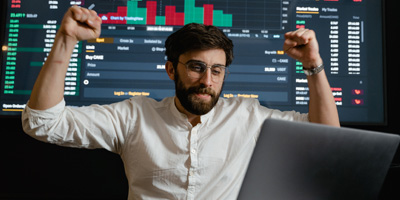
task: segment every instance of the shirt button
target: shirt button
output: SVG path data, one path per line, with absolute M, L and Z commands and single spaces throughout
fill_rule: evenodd
M 191 170 L 189 173 L 190 176 L 193 176 L 194 174 L 195 173 Z
M 192 148 L 191 153 L 196 154 L 196 150 L 194 148 L 193 150 Z

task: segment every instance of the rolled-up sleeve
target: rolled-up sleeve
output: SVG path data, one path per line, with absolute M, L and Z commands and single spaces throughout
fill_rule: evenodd
M 81 107 L 68 107 L 63 99 L 62 101 L 53 107 L 45 110 L 39 110 L 31 109 L 27 105 L 22 114 L 22 123 L 23 129 L 28 135 L 41 141 L 56 144 L 62 146 L 93 149 L 96 148 L 103 148 L 119 154 L 124 141 L 124 136 L 128 128 L 123 116 L 118 110 L 124 109 L 129 110 L 128 102 L 123 102 L 104 106 L 96 105 Z
M 250 109 L 253 109 L 249 112 L 253 113 L 260 119 L 261 123 L 266 119 L 271 118 L 290 121 L 309 122 L 309 117 L 308 113 L 303 113 L 292 110 L 290 111 L 283 111 L 276 109 L 271 109 L 264 106 L 260 104 L 258 100 L 251 99 L 253 100 L 247 100 L 252 103 Z
M 291 121 L 308 122 L 309 122 L 309 118 L 308 113 L 302 113 L 294 111 L 285 111 L 273 110 L 273 112 L 271 114 L 271 118 L 286 120 Z

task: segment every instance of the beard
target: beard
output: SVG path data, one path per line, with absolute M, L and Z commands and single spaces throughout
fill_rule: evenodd
M 219 99 L 219 97 L 222 91 L 222 86 L 221 88 L 221 92 L 220 93 L 216 93 L 215 91 L 210 88 L 207 87 L 203 84 L 198 85 L 200 86 L 195 86 L 187 88 L 185 88 L 183 83 L 179 77 L 178 73 L 175 73 L 175 87 L 176 95 L 180 102 L 183 107 L 189 112 L 196 115 L 203 115 L 208 113 L 217 103 Z M 198 98 L 195 94 L 207 94 L 211 97 L 210 101 L 206 101 Z

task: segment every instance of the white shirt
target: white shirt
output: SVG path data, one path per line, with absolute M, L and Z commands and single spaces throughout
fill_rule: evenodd
M 250 158 L 263 122 L 266 118 L 275 118 L 299 121 L 308 121 L 308 115 L 295 112 L 283 112 L 262 107 L 257 100 L 237 98 L 224 99 L 220 98 L 216 106 L 206 115 L 201 116 L 201 122 L 193 128 L 186 116 L 178 111 L 174 103 L 174 97 L 170 97 L 158 102 L 152 99 L 143 97 L 136 97 L 121 102 L 109 105 L 93 105 L 81 108 L 65 106 L 64 100 L 57 105 L 49 109 L 41 111 L 31 109 L 27 106 L 22 115 L 23 128 L 26 133 L 39 140 L 64 146 L 86 148 L 103 148 L 119 154 L 123 161 L 129 185 L 129 199 L 236 199 Z

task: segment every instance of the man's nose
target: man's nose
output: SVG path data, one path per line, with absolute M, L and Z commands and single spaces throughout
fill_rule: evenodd
M 210 87 L 212 84 L 212 75 L 211 70 L 212 69 L 208 68 L 207 69 L 204 73 L 200 80 L 200 82 L 208 87 Z

